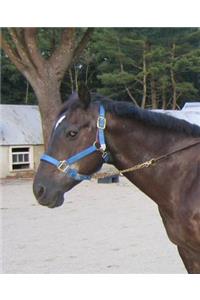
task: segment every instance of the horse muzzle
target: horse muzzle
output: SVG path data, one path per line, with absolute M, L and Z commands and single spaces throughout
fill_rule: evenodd
M 64 201 L 64 193 L 60 191 L 57 191 L 53 193 L 50 193 L 46 187 L 39 183 L 35 182 L 34 181 L 33 188 L 33 192 L 39 204 L 47 207 L 52 208 L 58 207 L 62 205 Z

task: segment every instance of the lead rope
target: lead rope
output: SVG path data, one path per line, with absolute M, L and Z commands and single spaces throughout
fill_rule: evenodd
M 96 179 L 100 179 L 104 178 L 108 176 L 122 176 L 124 173 L 133 172 L 137 170 L 138 170 L 151 167 L 152 166 L 157 165 L 155 164 L 161 160 L 163 160 L 176 153 L 187 149 L 192 147 L 200 143 L 199 139 L 198 141 L 194 143 L 179 149 L 175 150 L 174 151 L 164 155 L 160 156 L 156 158 L 153 158 L 149 160 L 139 164 L 135 165 L 132 167 L 125 169 L 117 171 L 118 172 L 100 173 L 94 174 L 92 177 Z
M 106 177 L 109 176 L 121 176 L 125 173 L 132 172 L 140 169 L 147 168 L 155 164 L 155 160 L 154 159 L 150 159 L 152 160 L 146 161 L 143 163 L 135 165 L 132 167 L 125 169 L 114 172 L 104 173 L 98 173 L 94 175 L 93 174 L 93 178 L 97 179 L 101 179 Z

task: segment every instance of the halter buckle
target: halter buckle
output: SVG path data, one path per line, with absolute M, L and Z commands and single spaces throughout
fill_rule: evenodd
M 106 145 L 105 144 L 101 144 L 97 141 L 96 140 L 93 144 L 93 145 L 96 149 L 96 150 L 101 152 L 104 153 L 106 149 Z
M 61 161 L 60 161 L 59 165 L 57 167 L 61 172 L 65 173 L 66 171 L 69 167 L 69 166 L 65 160 Z
M 108 158 L 108 152 L 104 151 L 102 154 L 102 157 L 105 162 L 107 162 Z
M 101 116 L 99 116 L 97 120 L 97 128 L 103 130 L 106 128 L 106 121 L 105 117 Z

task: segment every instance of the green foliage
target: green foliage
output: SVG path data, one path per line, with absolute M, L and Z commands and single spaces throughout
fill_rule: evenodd
M 36 98 L 32 89 L 28 83 L 28 96 L 27 93 L 27 82 L 25 78 L 21 75 L 13 64 L 11 64 L 9 59 L 5 56 L 3 52 L 1 54 L 1 103 L 4 104 L 27 104 L 25 103 L 32 104 L 36 104 Z
M 61 37 L 61 34 L 63 29 L 61 28 L 39 28 L 37 37 L 38 39 L 38 46 L 42 54 L 45 58 L 49 58 L 54 50 L 56 49 Z
M 182 95 L 187 98 L 188 97 L 190 97 L 194 99 L 197 97 L 198 97 L 198 90 L 194 87 L 193 83 L 189 82 L 180 82 L 182 83 L 177 83 L 177 91 L 179 94 L 179 96 L 183 96 Z
M 195 97 L 195 100 L 200 101 L 200 39 L 200 30 L 196 28 L 109 28 L 105 29 L 98 29 L 93 38 L 93 48 L 90 43 L 91 51 L 96 51 L 97 63 L 96 67 L 98 71 L 97 76 L 98 82 L 94 79 L 97 84 L 99 91 L 109 96 L 116 95 L 116 100 L 131 100 L 130 96 L 127 92 L 127 87 L 140 106 L 143 95 L 143 81 L 144 75 L 146 75 L 147 95 L 146 105 L 151 107 L 151 79 L 156 83 L 156 95 L 159 106 L 163 104 L 161 100 L 163 97 L 167 98 L 168 108 L 172 108 L 172 97 L 173 93 L 172 86 L 172 71 L 174 78 L 174 84 L 177 91 L 177 106 L 183 105 L 185 101 L 189 101 Z M 145 55 L 146 69 L 143 68 L 144 57 Z M 175 46 L 174 53 L 172 57 L 172 51 L 173 43 Z
M 184 73 L 189 72 L 200 73 L 200 49 L 191 51 L 188 53 L 177 59 L 174 65 L 174 70 L 177 72 Z
M 165 96 L 168 108 L 172 108 L 172 73 L 173 73 L 177 96 L 177 105 L 181 106 L 187 101 L 194 99 L 200 102 L 200 30 L 197 28 L 96 28 L 91 40 L 87 47 L 66 73 L 61 86 L 62 99 L 66 99 L 71 92 L 77 88 L 77 82 L 81 80 L 86 82 L 91 90 L 100 92 L 117 100 L 131 101 L 130 93 L 139 105 L 142 103 L 145 75 L 147 92 L 146 106 L 151 107 L 151 92 L 151 81 L 154 80 L 156 89 L 156 95 L 159 107 L 162 105 L 162 100 Z M 3 52 L 1 56 L 2 98 L 2 103 L 36 103 L 36 99 L 30 85 L 27 92 L 27 82 L 6 57 Z M 40 28 L 38 35 L 38 46 L 43 56 L 48 59 L 59 43 L 63 28 Z M 77 39 L 78 41 L 84 28 L 80 28 L 77 32 Z M 172 48 L 174 44 L 174 51 Z
M 120 85 L 124 85 L 128 84 L 134 80 L 135 78 L 135 76 L 127 72 L 123 71 L 119 73 L 105 73 L 103 74 L 98 76 L 99 80 L 100 78 L 103 84 L 112 86 L 113 84 Z

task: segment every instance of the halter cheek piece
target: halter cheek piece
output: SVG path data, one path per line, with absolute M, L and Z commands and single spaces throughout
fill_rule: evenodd
M 66 174 L 74 179 L 78 181 L 86 180 L 90 180 L 92 176 L 80 174 L 76 169 L 70 167 L 71 165 L 85 157 L 97 151 L 99 151 L 102 153 L 102 157 L 104 161 L 104 162 L 108 162 L 109 158 L 109 154 L 106 150 L 105 137 L 104 131 L 106 127 L 105 109 L 104 109 L 103 105 L 100 105 L 99 111 L 99 115 L 97 121 L 97 136 L 95 141 L 93 145 L 63 161 L 60 161 L 46 154 L 43 154 L 39 160 L 44 161 L 55 166 L 60 171 Z

